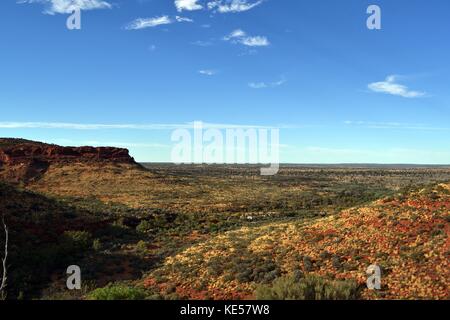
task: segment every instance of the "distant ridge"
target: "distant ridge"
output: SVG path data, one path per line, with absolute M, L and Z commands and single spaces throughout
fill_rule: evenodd
M 285 163 L 281 163 L 280 166 L 282 168 L 328 168 L 357 168 L 361 169 L 368 168 L 399 169 L 429 168 L 449 168 L 450 164 L 398 164 L 356 163 L 345 163 L 327 164 L 315 163 L 307 164 Z M 220 168 L 221 167 L 252 167 L 259 168 L 262 164 L 183 164 L 182 166 L 207 166 Z M 139 163 L 147 167 L 151 167 L 156 165 L 165 166 L 170 166 L 175 164 L 168 162 L 150 162 L 144 161 Z M 180 167 L 180 165 L 175 166 Z

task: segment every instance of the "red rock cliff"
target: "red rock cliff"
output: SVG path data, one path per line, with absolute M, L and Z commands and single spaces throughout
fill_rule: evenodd
M 126 149 L 110 147 L 64 147 L 52 145 L 19 144 L 13 146 L 0 148 L 0 162 L 10 165 L 20 164 L 25 162 L 37 160 L 47 162 L 60 162 L 81 161 L 85 161 L 89 162 L 94 161 L 108 161 L 124 163 L 135 163 L 134 159 L 129 154 L 128 150 Z
M 24 140 L 14 139 L 0 139 L 0 178 L 17 181 L 33 179 L 46 171 L 49 166 L 53 163 L 86 162 L 96 163 L 107 162 L 135 164 L 135 160 L 129 154 L 127 149 L 111 147 L 65 147 Z

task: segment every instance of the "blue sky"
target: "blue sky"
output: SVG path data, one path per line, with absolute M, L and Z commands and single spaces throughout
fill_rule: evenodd
M 198 0 L 77 0 L 82 9 L 82 30 L 67 30 L 66 25 L 68 0 L 2 0 L 0 6 L 0 136 L 25 138 L 67 145 L 115 145 L 128 147 L 138 161 L 170 161 L 171 133 L 174 128 L 198 120 L 208 123 L 280 127 L 281 162 L 302 163 L 413 163 L 450 164 L 450 18 L 450 2 L 446 0 L 346 0 Z M 367 6 L 377 4 L 382 11 L 382 30 L 369 30 L 366 26 Z

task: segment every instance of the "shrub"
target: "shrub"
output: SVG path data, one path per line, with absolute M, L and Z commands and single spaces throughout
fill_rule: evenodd
M 136 228 L 137 231 L 141 233 L 147 233 L 152 230 L 152 226 L 150 222 L 146 220 L 142 220 Z
M 262 300 L 354 300 L 359 298 L 359 287 L 356 282 L 347 280 L 338 281 L 328 280 L 318 276 L 308 275 L 306 277 L 299 279 L 292 275 L 278 278 L 270 285 L 262 285 L 258 286 L 255 293 L 257 299 Z
M 233 278 L 237 280 L 241 283 L 245 283 L 254 282 L 259 283 L 263 282 L 266 283 L 270 283 L 274 279 L 279 276 L 280 271 L 279 268 L 271 258 L 266 256 L 245 256 L 247 257 L 238 257 L 231 262 L 232 266 L 230 272 L 234 276 Z M 247 253 L 243 254 L 247 255 Z
M 103 288 L 99 288 L 89 293 L 88 298 L 90 300 L 144 300 L 146 297 L 146 292 L 142 289 L 121 284 L 110 284 Z
M 148 251 L 148 246 L 146 242 L 142 240 L 136 244 L 136 251 L 141 255 L 145 255 Z
M 303 263 L 305 271 L 308 272 L 312 271 L 314 267 L 313 268 L 313 263 L 310 257 L 306 256 L 304 256 L 303 259 Z
M 333 267 L 337 270 L 341 270 L 343 267 L 342 263 L 341 262 L 341 258 L 340 260 L 339 256 L 335 255 L 333 256 L 332 257 L 332 263 Z
M 66 231 L 63 235 L 62 244 L 74 249 L 80 249 L 84 250 L 90 248 L 92 243 L 92 237 L 90 233 L 86 231 Z
M 103 246 L 100 240 L 98 239 L 94 239 L 92 246 L 95 251 L 99 251 L 102 250 Z

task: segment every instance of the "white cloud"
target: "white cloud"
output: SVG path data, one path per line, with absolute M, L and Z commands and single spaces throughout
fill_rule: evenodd
M 175 0 L 175 5 L 178 11 L 180 12 L 184 10 L 189 11 L 199 10 L 203 8 L 203 6 L 199 4 L 198 5 L 199 0 Z
M 259 89 L 266 88 L 269 86 L 266 83 L 262 82 L 251 82 L 250 84 L 249 82 L 249 87 L 250 87 L 254 89 Z
M 207 47 L 212 45 L 213 43 L 210 41 L 203 41 L 200 40 L 193 42 L 190 44 L 203 47 Z
M 193 22 L 193 20 L 189 18 L 179 16 L 175 16 L 175 18 L 170 18 L 170 17 L 166 15 L 164 16 L 149 18 L 140 18 L 136 19 L 130 23 L 126 26 L 125 25 L 125 29 L 130 30 L 136 30 L 163 25 L 171 24 L 175 22 Z
M 193 19 L 192 19 L 185 17 L 177 16 L 175 17 L 176 21 L 181 22 L 193 22 Z
M 273 86 L 280 86 L 287 82 L 288 81 L 284 78 L 283 78 L 278 81 L 272 83 Z
M 76 130 L 162 130 L 187 129 L 192 129 L 195 123 L 191 122 L 177 124 L 156 124 L 152 123 L 148 124 L 135 124 L 131 123 L 125 124 L 93 124 L 77 123 L 55 122 L 0 122 L 0 129 L 53 129 Z M 268 129 L 275 128 L 288 128 L 293 127 L 285 125 L 274 127 L 273 126 L 251 125 L 221 124 L 201 122 L 204 129 L 214 128 L 218 129 L 237 128 L 264 128 Z
M 224 40 L 230 40 L 236 38 L 241 38 L 246 36 L 246 34 L 243 30 L 239 29 L 236 29 L 230 33 L 230 35 L 224 37 Z
M 345 125 L 361 127 L 371 129 L 389 129 L 412 130 L 419 130 L 442 131 L 449 131 L 450 128 L 446 127 L 442 127 L 432 126 L 426 124 L 420 123 L 413 123 L 391 122 L 387 122 L 365 121 L 345 121 Z
M 248 36 L 244 31 L 240 29 L 236 29 L 227 36 L 226 35 L 223 39 L 226 41 L 231 41 L 234 43 L 238 43 L 251 47 L 256 47 L 269 46 L 270 44 L 269 39 L 268 41 L 267 37 L 261 36 Z
M 46 6 L 44 13 L 51 14 L 59 13 L 60 14 L 67 14 L 73 12 L 74 9 L 87 10 L 104 9 L 108 9 L 112 7 L 110 3 L 106 1 L 100 0 L 20 0 L 16 3 L 40 3 Z
M 246 0 L 216 0 L 208 3 L 208 8 L 211 10 L 216 10 L 221 13 L 234 13 L 247 11 L 261 4 L 264 1 L 260 0 L 255 2 L 250 2 Z
M 111 146 L 120 147 L 131 148 L 129 147 L 136 148 L 167 148 L 171 147 L 170 145 L 157 143 L 145 143 L 127 142 L 105 141 L 88 140 L 86 141 L 74 141 L 73 143 L 77 145 L 83 146 L 87 145 L 92 146 L 99 146 L 97 147 L 106 146 Z
M 287 80 L 283 78 L 279 80 L 279 81 L 267 83 L 265 82 L 252 82 L 248 84 L 249 87 L 255 89 L 273 88 L 276 87 L 283 85 Z
M 147 18 L 140 18 L 136 19 L 130 23 L 125 27 L 125 29 L 130 30 L 137 30 L 151 27 L 155 27 L 161 25 L 165 25 L 173 23 L 173 19 L 172 21 L 168 16 L 159 16 L 161 17 Z
M 203 9 L 221 13 L 233 13 L 244 12 L 252 9 L 261 4 L 264 0 L 226 0 L 215 0 L 205 1 L 206 5 L 199 4 L 200 0 L 175 0 L 174 3 L 176 8 L 179 12 L 186 11 L 192 11 L 199 10 Z
M 88 140 L 77 140 L 62 138 L 57 138 L 50 141 L 44 141 L 50 143 L 55 143 L 60 145 L 81 146 L 107 147 L 112 146 L 116 147 L 135 148 L 168 148 L 172 146 L 168 144 L 154 143 L 128 142 L 118 141 L 110 141 Z M 41 141 L 43 140 L 38 140 Z
M 399 96 L 406 98 L 415 98 L 424 96 L 425 92 L 414 91 L 410 90 L 407 86 L 397 83 L 398 77 L 394 75 L 390 75 L 384 81 L 371 83 L 368 86 L 368 88 L 373 91 L 378 93 L 382 93 Z
M 203 75 L 210 76 L 212 76 L 217 74 L 217 71 L 216 70 L 206 69 L 204 70 L 199 70 L 198 72 Z
M 247 37 L 243 38 L 240 42 L 245 45 L 248 46 L 252 47 L 259 46 L 266 46 L 270 45 L 270 43 L 266 37 L 258 36 L 254 37 Z

